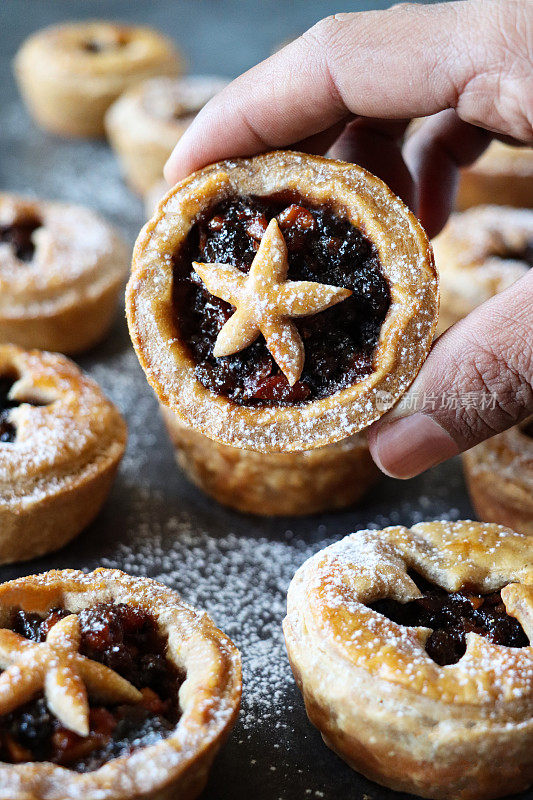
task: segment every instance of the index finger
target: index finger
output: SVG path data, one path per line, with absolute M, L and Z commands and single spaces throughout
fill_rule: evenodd
M 203 109 L 176 147 L 167 164 L 164 175 L 171 184 L 206 164 L 228 157 L 252 155 L 273 148 L 288 146 L 326 131 L 343 120 L 355 116 L 401 119 L 433 114 L 445 108 L 456 107 L 463 119 L 526 140 L 531 139 L 531 125 L 515 94 L 522 62 L 517 56 L 523 44 L 523 70 L 530 69 L 526 42 L 516 41 L 524 27 L 517 18 L 528 14 L 527 3 L 511 0 L 505 4 L 505 15 L 500 4 L 471 1 L 430 6 L 404 5 L 386 11 L 340 14 L 324 19 L 298 39 L 231 83 Z M 500 97 L 508 90 L 509 97 Z

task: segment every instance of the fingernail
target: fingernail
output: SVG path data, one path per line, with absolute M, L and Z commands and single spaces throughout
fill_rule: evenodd
M 369 440 L 372 455 L 379 468 L 386 474 L 392 477 L 405 479 L 410 478 L 459 453 L 459 448 L 451 436 L 432 418 L 418 411 L 413 415 L 378 425 L 375 430 L 371 430 Z
M 163 171 L 163 175 L 165 179 L 170 186 L 174 184 L 171 181 L 172 177 L 173 163 L 172 156 L 170 156 L 164 166 Z

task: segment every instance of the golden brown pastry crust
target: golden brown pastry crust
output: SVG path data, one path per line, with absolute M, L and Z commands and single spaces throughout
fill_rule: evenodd
M 338 443 L 307 451 L 286 453 L 261 453 L 232 447 L 212 440 L 184 424 L 174 413 L 162 406 L 161 411 L 176 451 L 177 462 L 191 481 L 215 500 L 240 512 L 266 516 L 302 516 L 340 509 L 356 503 L 379 479 L 380 472 L 372 460 L 364 434 L 360 433 Z
M 89 349 L 105 336 L 115 317 L 118 297 L 128 270 L 128 249 L 115 230 L 93 211 L 79 206 L 29 199 L 16 195 L 0 193 L 0 227 L 28 220 L 39 220 L 42 224 L 32 235 L 35 251 L 32 260 L 26 263 L 20 262 L 10 244 L 0 242 L 0 342 L 11 342 L 27 348 L 36 348 L 74 354 Z
M 484 206 L 471 209 L 460 214 L 453 214 L 442 233 L 433 240 L 435 258 L 440 277 L 441 300 L 438 333 L 442 332 L 491 297 L 507 288 L 527 273 L 529 266 L 516 255 L 533 241 L 533 210 L 508 208 L 497 206 Z
M 249 159 L 226 161 L 204 168 L 170 190 L 140 234 L 134 252 L 131 277 L 127 288 L 127 313 L 132 340 L 142 366 L 161 403 L 185 418 L 189 425 L 213 439 L 228 445 L 265 452 L 304 450 L 338 441 L 363 429 L 391 407 L 411 383 L 428 353 L 436 324 L 438 305 L 438 289 L 431 248 L 417 220 L 380 180 L 355 165 L 292 152 L 277 151 Z M 175 324 L 172 303 L 172 254 L 179 248 L 200 213 L 226 197 L 244 195 L 267 195 L 287 189 L 296 191 L 315 204 L 327 203 L 349 217 L 377 246 L 384 274 L 390 282 L 392 302 L 375 352 L 373 373 L 363 380 L 323 399 L 294 407 L 253 408 L 239 405 L 206 389 L 195 376 L 195 366 Z
M 241 672 L 239 652 L 227 636 L 217 629 L 205 612 L 198 611 L 184 603 L 177 593 L 150 579 L 129 576 L 117 570 L 99 569 L 87 575 L 75 570 L 54 571 L 15 580 L 0 586 L 0 625 L 6 624 L 12 607 L 42 613 L 57 606 L 76 612 L 100 602 L 116 602 L 139 606 L 155 617 L 162 632 L 168 636 L 168 657 L 188 675 L 180 690 L 180 703 L 182 714 L 174 732 L 167 738 L 124 757 L 112 760 L 97 770 L 82 774 L 45 762 L 33 762 L 13 765 L 0 763 L 0 796 L 14 800 L 94 800 L 147 800 L 194 799 L 204 787 L 212 760 L 236 719 L 241 696 Z
M 146 27 L 130 26 L 108 21 L 86 21 L 56 25 L 37 32 L 26 40 L 16 55 L 14 66 L 21 93 L 37 123 L 50 132 L 66 136 L 98 137 L 104 135 L 104 114 L 113 101 L 123 92 L 146 78 L 158 75 L 178 75 L 182 69 L 182 60 L 171 41 L 158 32 Z
M 533 208 L 533 148 L 511 146 L 498 141 L 493 141 L 483 155 L 471 166 L 461 170 L 456 205 L 459 210 L 488 203 L 528 208 Z
M 181 78 L 159 77 L 152 78 L 122 94 L 108 110 L 105 117 L 105 127 L 110 143 L 120 159 L 127 182 L 137 193 L 144 194 L 150 190 L 157 181 L 162 179 L 164 165 L 176 144 L 205 103 L 226 85 L 226 80 L 214 76 L 198 75 Z
M 525 432 L 527 426 L 533 426 L 533 417 L 527 421 L 485 441 L 463 454 L 463 465 L 468 489 L 474 509 L 481 520 L 507 525 L 520 532 L 533 536 L 533 437 Z
M 0 345 L 0 376 L 19 376 L 10 393 L 10 398 L 24 403 L 9 411 L 9 419 L 16 427 L 16 438 L 14 443 L 0 443 L 0 563 L 30 559 L 60 548 L 87 526 L 97 514 L 107 496 L 126 445 L 126 425 L 115 406 L 105 397 L 95 382 L 83 375 L 71 361 L 59 355 L 35 351 L 27 352 L 10 345 Z M 39 406 L 28 405 L 33 401 L 47 404 Z
M 468 583 L 481 592 L 500 590 L 508 612 L 520 621 L 528 637 L 533 636 L 533 554 L 531 539 L 501 526 L 469 522 L 423 522 L 410 529 L 401 526 L 356 533 L 317 553 L 300 568 L 290 585 L 284 631 L 292 669 L 304 696 L 309 717 L 320 730 L 326 743 L 355 769 L 390 788 L 440 800 L 486 800 L 526 789 L 533 780 L 531 749 L 533 742 L 533 647 L 511 648 L 496 645 L 474 633 L 467 633 L 467 651 L 458 663 L 441 667 L 428 656 L 424 648 L 430 629 L 400 626 L 366 606 L 384 597 L 406 602 L 421 595 L 406 569 L 416 569 L 423 577 L 453 592 Z

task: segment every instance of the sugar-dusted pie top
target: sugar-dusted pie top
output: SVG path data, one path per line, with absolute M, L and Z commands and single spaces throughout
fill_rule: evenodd
M 497 475 L 498 480 L 516 486 L 518 490 L 522 492 L 525 502 L 533 503 L 533 417 L 528 420 L 484 441 L 464 454 L 463 458 L 468 462 L 469 469 L 473 475 L 481 475 L 486 474 L 491 481 L 491 476 Z
M 228 83 L 224 78 L 208 75 L 193 75 L 179 78 L 160 76 L 148 79 L 124 92 L 110 108 L 106 116 L 107 123 L 127 126 L 128 136 L 142 138 L 143 141 L 153 139 L 159 143 L 163 138 L 171 149 L 177 138 L 182 134 L 184 129 L 208 101 Z
M 0 315 L 5 318 L 32 317 L 47 316 L 73 304 L 89 301 L 110 286 L 114 286 L 126 276 L 128 267 L 128 251 L 125 244 L 112 227 L 91 210 L 77 206 L 29 199 L 10 194 L 0 193 Z
M 434 241 L 435 254 L 438 265 L 442 270 L 457 269 L 462 270 L 481 267 L 489 274 L 503 268 L 514 268 L 524 272 L 533 265 L 533 210 L 512 208 L 507 206 L 488 206 L 476 206 L 461 213 L 453 214 L 443 231 Z
M 176 592 L 147 578 L 135 578 L 115 570 L 100 569 L 87 574 L 74 570 L 52 571 L 11 581 L 0 586 L 0 625 L 6 625 L 16 609 L 21 609 L 28 615 L 46 615 L 53 609 L 64 609 L 83 618 L 100 604 L 126 605 L 152 617 L 160 633 L 168 642 L 166 658 L 186 676 L 179 691 L 180 715 L 167 737 L 141 746 L 135 751 L 112 759 L 93 771 L 76 772 L 46 761 L 15 764 L 0 763 L 0 788 L 12 800 L 65 800 L 81 800 L 88 797 L 103 800 L 127 800 L 132 797 L 185 796 L 190 786 L 202 787 L 216 748 L 233 723 L 238 712 L 241 690 L 240 656 L 232 642 L 217 628 L 206 614 L 187 605 Z
M 7 391 L 0 396 L 0 430 L 8 433 L 0 443 L 0 503 L 28 502 L 66 489 L 93 472 L 97 471 L 123 453 L 126 441 L 126 425 L 115 406 L 107 399 L 94 381 L 81 373 L 75 364 L 64 356 L 36 351 L 26 351 L 11 345 L 0 345 L 0 376 Z
M 139 93 L 141 102 L 147 114 L 154 118 L 172 121 L 179 121 L 194 117 L 209 100 L 228 83 L 221 77 L 206 75 L 193 75 L 177 79 L 162 77 L 150 79 L 143 83 Z
M 487 149 L 477 161 L 466 170 L 469 171 L 490 174 L 507 174 L 511 181 L 513 176 L 522 177 L 530 176 L 533 180 L 533 148 L 512 146 L 499 141 L 493 140 Z
M 274 152 L 253 158 L 223 162 L 199 171 L 177 186 L 165 197 L 137 240 L 127 295 L 127 309 L 130 331 L 139 359 L 161 402 L 207 436 L 225 443 L 265 452 L 306 449 L 337 441 L 365 427 L 392 406 L 414 378 L 429 349 L 436 322 L 438 290 L 431 249 L 417 221 L 381 181 L 355 165 L 292 152 Z M 209 352 L 199 358 L 195 349 L 205 338 L 189 323 L 196 312 L 199 325 L 214 323 L 215 339 L 232 312 L 231 303 L 197 306 L 197 298 L 179 298 L 180 281 L 191 272 L 192 263 L 227 263 L 247 273 L 269 222 L 275 216 L 287 243 L 289 233 L 280 220 L 294 206 L 310 218 L 327 212 L 369 244 L 390 294 L 384 307 L 369 320 L 362 311 L 357 340 L 363 330 L 370 330 L 366 361 L 359 370 L 357 360 L 366 346 L 338 343 L 330 348 L 326 337 L 324 367 L 319 365 L 319 336 L 315 348 L 299 328 L 309 365 L 311 350 L 317 353 L 316 375 L 326 376 L 341 362 L 340 377 L 328 388 L 292 397 L 269 385 L 266 396 L 252 398 L 252 403 L 242 403 L 234 394 L 242 386 L 231 377 L 225 390 L 223 371 L 241 360 L 234 355 L 209 361 L 215 350 L 208 336 Z M 216 225 L 219 214 L 238 214 L 251 202 L 266 205 L 278 203 L 280 208 L 266 214 L 264 228 L 255 207 L 248 221 L 257 216 L 257 229 L 236 224 L 227 228 L 227 236 L 210 235 L 204 249 L 204 227 Z M 260 368 L 278 384 L 280 380 L 270 362 L 263 365 L 263 354 L 253 341 L 241 352 L 254 381 Z M 372 305 L 372 270 L 359 272 L 350 259 L 358 287 L 358 301 Z M 351 297 L 328 309 L 304 319 L 304 324 L 329 315 L 334 329 L 348 312 Z M 306 280 L 354 290 L 354 286 L 334 280 L 321 280 L 318 270 L 310 275 L 292 274 L 289 267 L 288 280 Z M 247 241 L 244 260 L 227 246 L 229 240 Z M 342 249 L 348 237 L 330 237 L 332 248 Z M 198 374 L 203 362 L 215 379 Z M 353 363 L 345 367 L 342 358 L 353 354 Z M 304 248 L 302 262 L 305 266 L 307 252 Z
M 4 670 L 0 675 L 0 760 L 13 763 L 50 761 L 82 774 L 97 769 L 111 759 L 122 756 L 171 735 L 180 717 L 178 694 L 186 675 L 167 658 L 168 637 L 159 630 L 156 619 L 144 609 L 123 603 L 99 602 L 76 613 L 57 606 L 42 614 L 17 608 L 12 611 L 6 627 L 0 629 L 0 665 Z
M 129 84 L 154 75 L 175 75 L 181 71 L 182 62 L 171 40 L 155 30 L 140 26 L 131 26 L 104 20 L 90 21 L 65 23 L 49 27 L 35 33 L 26 40 L 16 56 L 15 69 L 28 69 L 30 65 L 36 70 L 41 70 L 48 79 L 55 77 L 69 83 L 81 79 L 94 80 L 95 94 L 103 88 L 99 85 L 104 82 L 107 90 L 126 88 Z
M 316 554 L 299 569 L 289 589 L 287 625 L 301 637 L 299 645 L 322 652 L 354 669 L 423 697 L 445 703 L 487 707 L 497 716 L 507 703 L 529 704 L 533 697 L 533 650 L 531 646 L 516 646 L 533 636 L 533 549 L 529 538 L 498 525 L 463 521 L 419 523 L 410 529 L 400 526 L 377 531 L 359 531 Z M 499 591 L 507 613 L 518 620 L 525 634 L 524 639 L 514 639 L 512 647 L 495 644 L 485 632 L 466 629 L 466 653 L 457 662 L 439 666 L 424 648 L 432 632 L 429 627 L 401 625 L 376 610 L 386 598 L 404 605 L 423 596 L 410 574 L 411 570 L 450 593 L 463 592 L 472 596 L 474 605 L 480 604 L 479 596 Z
M 509 287 L 526 274 L 533 264 L 533 209 L 517 209 L 506 206 L 477 206 L 460 213 L 453 214 L 444 229 L 433 241 L 436 262 L 441 276 L 443 314 L 442 319 L 445 326 L 467 315 L 474 308 Z

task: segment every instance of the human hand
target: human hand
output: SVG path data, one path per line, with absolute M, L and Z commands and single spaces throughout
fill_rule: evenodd
M 440 230 L 451 209 L 459 168 L 477 159 L 493 135 L 533 144 L 533 3 L 529 0 L 470 0 L 433 6 L 401 5 L 387 11 L 337 15 L 323 20 L 298 39 L 230 84 L 205 107 L 174 149 L 164 173 L 171 184 L 208 163 L 233 156 L 246 156 L 281 146 L 324 154 L 333 145 L 335 155 L 358 163 L 378 175 L 414 209 L 431 237 Z M 524 419 L 533 409 L 533 275 L 529 275 L 503 293 L 477 309 L 438 340 L 404 402 L 369 429 L 373 458 L 383 470 L 398 477 L 409 477 Z M 403 144 L 404 134 L 411 117 L 432 116 Z M 421 404 L 418 397 L 456 397 L 459 403 Z M 460 404 L 463 397 L 495 398 L 494 402 Z

